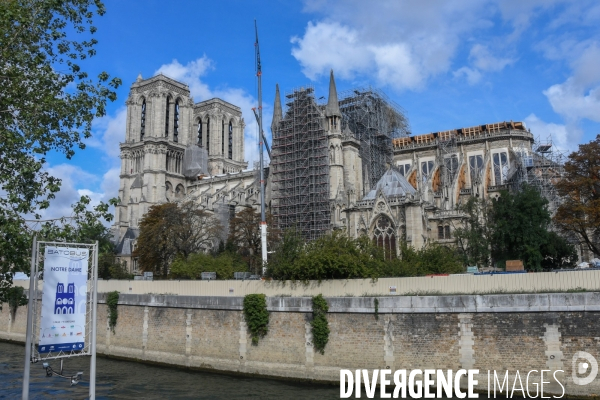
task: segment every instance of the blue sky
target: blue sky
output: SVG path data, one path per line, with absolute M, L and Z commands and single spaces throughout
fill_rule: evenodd
M 552 0 L 366 1 L 362 0 L 250 1 L 105 1 L 107 13 L 96 20 L 97 55 L 85 65 L 92 74 L 105 71 L 124 80 L 116 102 L 109 105 L 107 116 L 95 122 L 93 139 L 70 162 L 57 155 L 50 156 L 47 170 L 63 179 L 63 186 L 51 208 L 43 213 L 46 217 L 70 215 L 70 205 L 82 194 L 89 194 L 96 202 L 117 196 L 120 163 L 118 143 L 124 139 L 125 103 L 131 85 L 139 73 L 148 78 L 160 72 L 189 84 L 196 102 L 218 96 L 241 107 L 246 121 L 246 157 L 250 164 L 257 159 L 256 128 L 251 108 L 256 105 L 257 91 L 254 64 L 254 19 L 258 20 L 263 76 L 265 127 L 269 127 L 276 82 L 283 92 L 308 84 L 314 85 L 318 96 L 327 95 L 329 69 L 334 69 L 338 92 L 356 87 L 373 86 L 382 90 L 406 111 L 413 134 L 418 134 L 507 120 L 524 121 L 534 134 L 544 140 L 551 137 L 556 148 L 569 152 L 600 135 L 600 2 L 593 0 L 564 1 Z

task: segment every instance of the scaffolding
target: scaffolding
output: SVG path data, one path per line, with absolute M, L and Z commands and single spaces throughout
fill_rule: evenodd
M 440 181 L 435 194 L 443 199 L 443 209 L 452 209 L 454 205 L 451 194 L 454 183 L 457 178 L 459 169 L 463 161 L 463 154 L 457 150 L 457 130 L 451 130 L 453 131 L 438 132 L 437 136 L 438 142 L 437 163 L 440 169 Z
M 566 159 L 564 154 L 553 146 L 551 137 L 544 141 L 541 141 L 538 136 L 534 141 L 531 151 L 522 145 L 514 149 L 512 153 L 512 159 L 508 174 L 508 179 L 511 183 L 514 190 L 519 190 L 523 184 L 527 184 L 537 189 L 549 202 L 548 208 L 552 215 L 561 203 L 561 199 L 558 193 L 555 184 L 564 176 L 564 163 Z
M 382 176 L 393 162 L 393 151 L 392 140 L 397 138 L 406 137 L 410 134 L 408 120 L 403 109 L 392 101 L 383 93 L 376 89 L 367 88 L 350 90 L 341 94 L 339 102 L 340 110 L 343 116 L 342 123 L 343 130 L 347 125 L 354 136 L 360 143 L 360 154 L 363 166 L 363 192 L 361 196 L 369 192 Z
M 328 138 L 322 124 L 322 114 L 314 96 L 314 88 L 310 85 L 286 93 L 286 110 L 283 118 L 273 133 L 272 146 L 273 157 L 270 166 L 272 175 L 273 213 L 281 229 L 294 228 L 307 240 L 313 240 L 327 232 L 330 226 Z
M 183 172 L 186 177 L 196 179 L 204 175 L 208 175 L 208 155 L 207 150 L 195 144 L 193 144 L 186 147 L 184 154 L 183 163 L 184 165 Z

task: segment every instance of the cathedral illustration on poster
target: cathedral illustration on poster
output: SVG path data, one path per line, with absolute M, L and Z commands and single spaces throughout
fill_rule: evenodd
M 65 292 L 64 283 L 58 283 L 56 291 L 55 308 L 54 306 L 55 311 L 54 314 L 74 314 L 75 296 L 74 283 L 69 283 Z

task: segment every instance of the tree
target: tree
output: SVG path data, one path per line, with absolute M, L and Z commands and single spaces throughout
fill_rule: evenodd
M 453 249 L 435 243 L 431 243 L 418 250 L 404 242 L 401 245 L 401 257 L 386 262 L 386 267 L 380 276 L 393 277 L 400 277 L 423 276 L 433 274 L 452 274 L 464 272 L 461 257 L 458 252 Z
M 233 279 L 234 273 L 241 268 L 240 263 L 234 254 L 224 253 L 215 256 L 205 253 L 196 253 L 189 255 L 186 260 L 182 257 L 177 258 L 170 266 L 170 271 L 173 278 L 182 279 L 201 279 L 201 272 L 215 272 L 218 279 Z
M 49 206 L 49 202 L 60 188 L 60 180 L 42 169 L 49 151 L 63 153 L 69 160 L 74 154 L 74 148 L 85 148 L 83 140 L 90 137 L 92 119 L 105 115 L 106 102 L 116 100 L 115 90 L 122 82 L 117 78 L 111 79 L 105 71 L 92 80 L 84 70 L 86 59 L 94 55 L 97 42 L 92 35 L 97 31 L 93 24 L 94 15 L 104 15 L 104 6 L 99 0 L 73 0 L 57 1 L 35 0 L 6 0 L 0 2 L 0 121 L 0 229 L 0 301 L 4 300 L 5 292 L 10 285 L 12 272 L 28 270 L 31 236 L 27 232 L 23 214 L 34 214 Z
M 127 279 L 131 276 L 127 271 L 123 264 L 116 259 L 109 229 L 102 223 L 112 221 L 113 216 L 109 211 L 109 207 L 118 203 L 116 198 L 110 199 L 108 203 L 101 202 L 90 210 L 89 207 L 91 200 L 89 196 L 82 196 L 78 202 L 72 205 L 73 211 L 72 215 L 56 221 L 44 223 L 37 234 L 38 240 L 78 243 L 93 243 L 98 241 L 98 273 L 100 279 Z
M 276 279 L 287 279 L 288 274 L 287 270 L 291 268 L 304 250 L 305 242 L 299 231 L 293 228 L 289 228 L 284 231 L 282 235 L 282 239 L 275 245 L 273 251 L 268 260 L 267 271 L 267 275 Z
M 262 274 L 262 246 L 260 234 L 261 213 L 251 208 L 245 208 L 234 216 L 229 223 L 229 233 L 228 242 L 236 247 L 238 252 L 248 265 L 248 269 L 256 274 Z M 280 240 L 281 233 L 275 225 L 271 214 L 267 213 L 266 217 L 268 229 L 267 230 L 267 246 L 270 250 Z
M 491 217 L 493 226 L 492 241 L 492 257 L 502 265 L 506 260 L 517 259 L 522 260 L 526 269 L 531 270 L 540 270 L 542 261 L 544 257 L 540 248 L 548 241 L 548 230 L 551 220 L 550 214 L 547 207 L 548 201 L 534 188 L 525 184 L 517 193 L 510 193 L 506 191 L 501 192 L 501 196 L 494 201 Z
M 384 267 L 384 259 L 382 250 L 374 245 L 367 237 L 361 237 L 357 239 L 353 239 L 339 232 L 332 232 L 304 245 L 298 237 L 291 234 L 284 235 L 284 244 L 275 251 L 283 251 L 287 253 L 287 257 L 274 256 L 268 265 L 268 275 L 279 280 L 297 280 L 305 282 L 312 280 L 364 278 L 378 278 Z M 294 261 L 290 263 L 286 262 L 286 258 Z
M 453 235 L 457 240 L 457 248 L 463 259 L 464 265 L 470 265 L 487 266 L 489 261 L 491 246 L 489 219 L 491 206 L 487 200 L 471 197 L 466 203 L 458 206 L 457 210 L 463 213 L 465 216 L 461 221 L 461 225 L 454 229 Z
M 193 202 L 189 201 L 179 205 L 175 203 L 167 203 L 151 206 L 140 222 L 140 232 L 135 253 L 139 258 L 139 266 L 142 271 L 153 271 L 166 277 L 170 263 L 179 256 L 186 260 L 190 254 L 202 252 L 212 249 L 217 242 L 222 233 L 223 229 L 217 218 Z
M 600 256 L 600 134 L 596 139 L 587 144 L 579 145 L 579 150 L 570 154 L 569 159 L 564 165 L 565 173 L 562 179 L 556 183 L 556 187 L 564 202 L 559 206 L 553 220 L 558 228 L 568 234 L 574 234 L 595 256 Z
M 542 246 L 540 250 L 544 258 L 543 259 L 541 264 L 543 269 L 547 270 L 561 268 L 570 268 L 574 267 L 578 258 L 577 252 L 574 246 L 558 235 L 556 232 L 550 231 L 548 234 L 546 242 Z

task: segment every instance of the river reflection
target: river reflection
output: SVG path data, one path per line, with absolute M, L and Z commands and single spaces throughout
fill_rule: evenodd
M 304 384 L 283 381 L 224 375 L 212 373 L 191 371 L 102 358 L 97 358 L 97 381 L 96 394 L 98 399 L 265 399 L 339 399 L 339 386 Z M 82 399 L 87 398 L 89 387 L 89 357 L 76 357 L 64 361 L 64 372 L 70 374 L 80 371 L 84 372 L 83 381 L 72 388 L 67 380 L 57 377 L 47 378 L 41 363 L 32 364 L 31 369 L 30 399 Z M 0 398 L 13 399 L 21 398 L 23 368 L 24 346 L 12 343 L 0 342 Z M 51 366 L 58 370 L 60 361 L 52 361 Z M 488 398 L 480 394 L 480 399 Z

